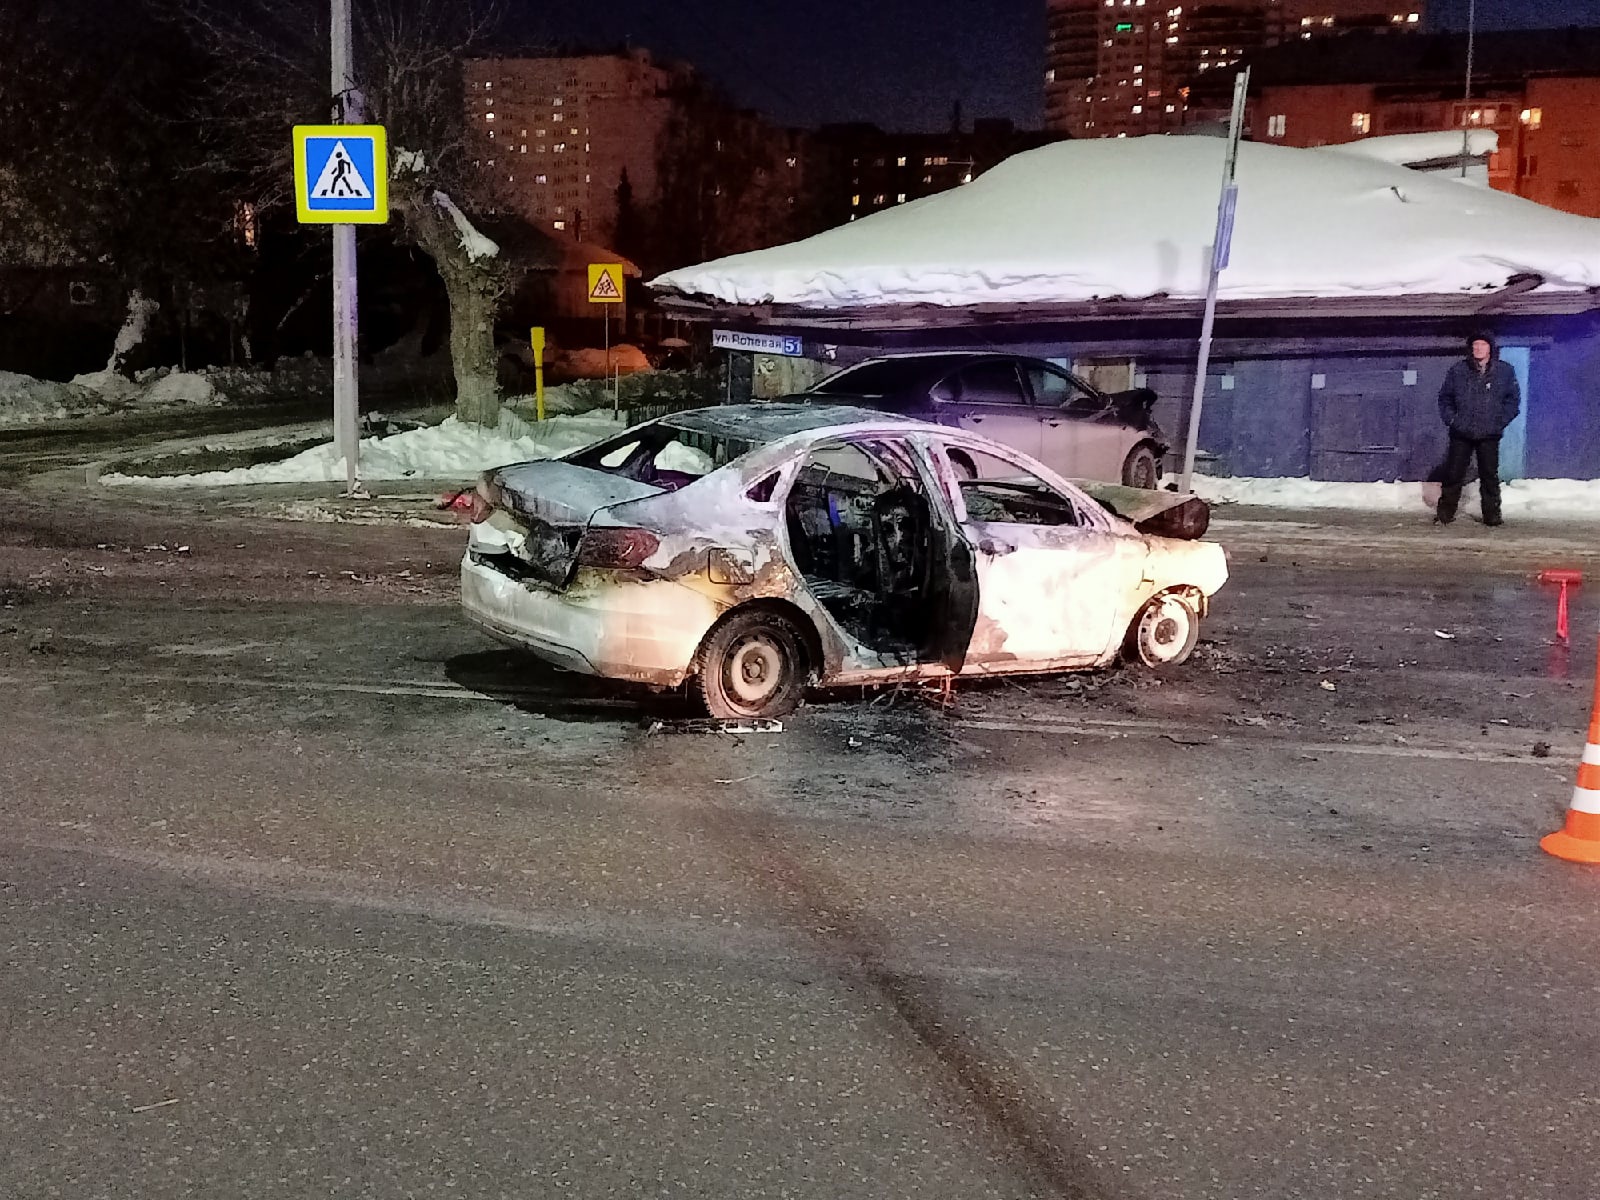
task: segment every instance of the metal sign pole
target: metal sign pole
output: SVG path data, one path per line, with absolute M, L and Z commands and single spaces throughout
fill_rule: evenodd
M 1211 261 L 1195 381 L 1179 490 L 1186 493 L 1192 490 L 1192 480 L 1213 337 L 1221 271 L 1228 265 L 1237 200 L 1236 169 L 1239 146 L 1242 135 L 1250 71 L 1247 66 L 1236 78 L 1221 194 Z
M 346 497 L 364 498 L 369 495 L 361 480 L 359 462 L 359 400 L 357 366 L 358 305 L 356 231 L 352 224 L 336 224 L 333 228 L 333 378 L 335 443 L 346 464 Z M 334 100 L 333 120 L 335 124 L 362 124 L 364 101 L 356 89 L 353 62 L 351 0 L 331 0 L 331 81 Z

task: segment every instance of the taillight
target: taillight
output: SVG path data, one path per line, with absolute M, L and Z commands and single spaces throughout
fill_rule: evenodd
M 577 551 L 576 561 L 578 566 L 612 569 L 627 569 L 639 567 L 659 549 L 659 538 L 653 532 L 638 528 L 588 529 L 582 536 Z
M 468 515 L 471 523 L 478 524 L 488 519 L 494 509 L 491 503 L 481 494 L 474 492 L 470 494 L 470 502 L 468 508 Z

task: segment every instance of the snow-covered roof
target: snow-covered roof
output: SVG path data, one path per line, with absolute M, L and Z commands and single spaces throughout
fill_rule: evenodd
M 673 271 L 651 281 L 655 289 L 732 304 L 799 306 L 824 310 L 913 305 L 1061 304 L 1097 300 L 1203 297 L 1206 285 L 1225 147 L 1221 139 L 1152 136 L 1143 138 L 1068 141 L 1017 155 L 965 186 L 876 214 L 801 241 Z M 1565 214 L 1505 193 L 1462 187 L 1456 180 L 1329 149 L 1302 150 L 1247 142 L 1240 147 L 1238 212 L 1230 265 L 1220 278 L 1222 300 L 1396 296 L 1485 292 L 1531 274 L 1550 289 L 1600 288 L 1600 220 Z

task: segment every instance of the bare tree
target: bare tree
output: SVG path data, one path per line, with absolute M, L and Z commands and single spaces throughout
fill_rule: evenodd
M 356 76 L 369 120 L 387 128 L 393 164 L 389 199 L 401 236 L 429 255 L 444 282 L 450 306 L 452 363 L 457 385 L 457 411 L 462 420 L 494 425 L 500 412 L 493 333 L 496 313 L 512 271 L 494 243 L 477 232 L 468 213 L 486 211 L 493 203 L 468 155 L 462 64 L 485 44 L 498 24 L 499 6 L 489 0 L 355 0 Z M 206 93 L 206 118 L 216 152 L 242 160 L 262 208 L 292 204 L 289 127 L 322 119 L 345 98 L 328 95 L 328 7 L 324 0 L 173 0 L 211 56 L 215 68 Z

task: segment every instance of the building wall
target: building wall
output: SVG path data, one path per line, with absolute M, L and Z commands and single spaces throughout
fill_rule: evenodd
M 1049 0 L 1047 15 L 1046 129 L 1079 137 L 1133 136 L 1170 131 L 1226 112 L 1227 88 L 1208 83 L 1211 75 L 1226 73 L 1251 51 L 1292 38 L 1313 38 L 1365 27 L 1409 31 L 1420 30 L 1425 14 L 1424 0 L 1228 0 L 1222 3 L 1174 4 L 1167 0 L 1114 0 Z
M 1220 474 L 1350 481 L 1426 480 L 1441 463 L 1448 440 L 1437 411 L 1437 394 L 1448 369 L 1464 355 L 1462 322 L 1433 319 L 1385 324 L 1345 321 L 1224 321 L 1220 326 L 1206 389 L 1199 443 L 1205 469 Z M 1161 399 L 1154 413 L 1175 448 L 1184 444 L 1194 384 L 1193 324 L 1150 321 L 1136 333 L 1115 325 L 1011 327 L 988 325 L 979 333 L 943 330 L 851 335 L 855 345 L 840 349 L 839 361 L 855 361 L 872 353 L 937 349 L 1011 352 L 1053 359 L 1089 375 L 1099 363 L 1132 361 L 1135 383 L 1153 388 Z M 1600 313 L 1580 316 L 1504 319 L 1495 330 L 1507 350 L 1527 353 L 1525 456 L 1521 474 L 1537 478 L 1600 478 L 1600 406 L 1592 400 L 1600 373 Z
M 646 54 L 567 57 L 518 57 L 469 60 L 464 66 L 465 100 L 474 157 L 500 201 L 523 217 L 584 240 L 610 242 L 616 233 L 616 190 L 625 169 L 636 197 L 647 203 L 654 194 L 657 144 L 667 119 L 675 73 L 652 62 Z
M 1362 117 L 1371 136 L 1460 129 L 1463 123 L 1498 133 L 1500 149 L 1489 161 L 1490 186 L 1578 215 L 1600 217 L 1600 133 L 1593 116 L 1600 108 L 1600 79 L 1533 78 L 1524 83 L 1481 82 L 1478 98 L 1467 104 L 1458 96 L 1439 96 L 1436 89 L 1379 87 L 1369 84 L 1306 84 L 1264 87 L 1251 101 L 1249 127 L 1254 140 L 1302 148 L 1346 143 L 1363 136 Z

